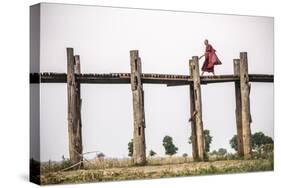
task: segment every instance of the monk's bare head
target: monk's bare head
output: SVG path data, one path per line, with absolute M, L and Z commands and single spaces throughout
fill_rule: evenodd
M 205 38 L 204 43 L 206 46 L 210 43 L 208 43 L 208 39 L 206 39 Z

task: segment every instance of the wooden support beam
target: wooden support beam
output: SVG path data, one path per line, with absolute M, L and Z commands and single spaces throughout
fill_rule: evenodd
M 82 128 L 81 111 L 82 102 L 81 95 L 81 88 L 80 83 L 75 77 L 75 88 L 76 102 L 77 106 L 76 104 L 77 124 L 77 131 L 75 137 L 76 146 L 76 150 L 80 155 L 80 160 L 83 160 L 83 155 L 82 157 L 83 152 L 82 137 Z M 75 58 L 75 64 L 74 71 L 76 75 L 80 75 L 81 74 L 80 61 L 80 57 L 79 55 L 75 55 L 74 60 Z M 81 165 L 82 167 L 83 163 L 81 163 Z
M 70 161 L 73 163 L 77 163 L 81 161 L 81 156 L 79 153 L 79 148 L 82 143 L 80 138 L 78 134 L 78 129 L 79 127 L 77 123 L 78 116 L 77 111 L 77 96 L 76 87 L 77 85 L 75 77 L 75 60 L 73 54 L 73 48 L 67 48 L 67 85 L 68 105 L 68 125 L 69 145 L 69 153 Z
M 197 138 L 195 122 L 195 117 L 196 113 L 195 110 L 194 93 L 194 85 L 192 84 L 191 83 L 189 87 L 190 97 L 190 114 L 191 130 L 191 134 L 192 148 L 192 152 L 193 160 L 196 161 L 198 160 L 198 149 Z M 191 76 L 192 74 L 192 60 L 189 60 L 189 72 Z
M 133 160 L 134 164 L 143 165 L 146 163 L 146 155 L 145 134 L 145 122 L 144 101 L 144 93 L 141 80 L 141 60 L 139 56 L 139 54 L 137 50 L 134 50 L 130 51 L 130 59 L 131 73 L 130 77 L 131 85 L 133 100 L 133 109 L 134 125 L 133 146 Z
M 238 156 L 241 157 L 243 156 L 243 141 L 242 124 L 242 119 L 241 110 L 242 112 L 241 103 L 241 95 L 240 82 L 237 81 L 234 83 L 235 87 L 235 95 L 236 107 L 235 111 L 236 117 L 237 138 L 237 148 Z M 238 59 L 234 59 L 233 62 L 234 72 L 234 76 L 239 76 L 240 78 L 240 60 Z
M 201 92 L 200 78 L 199 67 L 199 63 L 198 56 L 193 56 L 192 59 L 191 63 L 192 75 L 194 90 L 194 105 L 196 113 L 195 120 L 195 124 L 197 137 L 198 153 L 199 160 L 204 161 L 205 159 L 205 151 L 204 132 L 202 118 L 202 111 Z
M 250 100 L 249 96 L 250 90 L 249 80 L 248 73 L 248 67 L 247 52 L 241 52 L 240 55 L 240 80 L 241 100 L 241 106 L 242 124 L 243 142 L 244 158 L 247 159 L 251 158 L 252 154 L 251 139 L 250 117 Z

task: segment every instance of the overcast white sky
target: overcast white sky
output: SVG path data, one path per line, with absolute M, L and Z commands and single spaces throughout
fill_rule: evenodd
M 133 49 L 138 49 L 142 60 L 143 73 L 157 73 L 188 74 L 188 59 L 195 55 L 201 55 L 204 51 L 203 41 L 206 37 L 216 50 L 223 64 L 216 67 L 216 74 L 233 74 L 233 65 L 232 60 L 239 57 L 239 52 L 248 51 L 249 73 L 273 74 L 273 18 L 177 12 L 95 7 L 91 6 L 64 5 L 54 4 L 41 4 L 41 43 L 40 52 L 41 72 L 66 72 L 66 47 L 73 47 L 76 54 L 80 55 L 82 73 L 130 72 L 129 51 Z M 98 85 L 82 84 L 81 94 L 83 102 L 82 107 L 83 139 L 84 151 L 102 151 L 107 157 L 126 157 L 128 153 L 127 145 L 129 140 L 133 137 L 132 100 L 130 85 Z M 146 139 L 147 151 L 153 149 L 160 156 L 164 155 L 162 140 L 165 135 L 169 135 L 173 137 L 175 145 L 179 148 L 178 154 L 187 153 L 191 155 L 192 149 L 187 140 L 191 133 L 189 119 L 189 86 L 171 87 L 160 85 L 144 84 L 146 127 Z M 67 122 L 67 95 L 66 84 L 41 84 L 40 138 L 41 144 L 41 161 L 52 160 L 60 160 L 62 155 L 68 157 Z M 204 128 L 210 130 L 213 137 L 211 150 L 223 147 L 231 151 L 229 141 L 236 132 L 235 115 L 235 101 L 233 83 L 202 85 L 203 120 Z M 266 135 L 273 136 L 273 103 L 273 83 L 252 83 L 251 95 L 252 132 L 263 131 Z

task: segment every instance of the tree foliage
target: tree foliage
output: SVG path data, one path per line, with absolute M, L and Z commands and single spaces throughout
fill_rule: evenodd
M 205 131 L 204 129 L 204 133 L 205 147 L 205 151 L 207 154 L 210 150 L 210 145 L 212 141 L 212 136 L 210 135 L 210 131 L 206 129 Z
M 211 152 L 209 153 L 212 155 L 218 155 L 218 151 L 214 150 Z
M 223 155 L 227 154 L 227 150 L 224 148 L 219 148 L 217 154 L 221 156 L 225 156 Z
M 270 137 L 263 134 L 265 133 L 259 132 L 258 132 L 253 135 L 252 136 L 252 147 L 255 151 L 256 150 L 260 149 L 263 145 L 269 144 L 273 144 L 273 139 Z
M 131 157 L 133 156 L 133 139 L 131 139 L 131 140 L 128 144 L 128 156 Z
M 224 148 L 220 148 L 217 150 L 213 150 L 210 154 L 212 155 L 223 156 L 227 154 L 227 150 Z
M 149 151 L 149 156 L 152 157 L 156 155 L 156 152 L 152 150 Z
M 99 158 L 100 159 L 105 157 L 105 154 L 101 152 L 97 154 L 97 158 Z
M 207 128 L 205 131 L 204 129 L 204 135 L 205 147 L 205 151 L 207 154 L 210 150 L 210 145 L 212 141 L 212 135 L 211 137 L 210 132 Z M 188 143 L 191 144 L 192 142 L 192 134 L 189 138 L 189 139 Z
M 238 149 L 238 148 L 237 144 L 238 146 L 237 141 L 237 135 L 234 135 L 229 142 L 229 143 L 232 149 L 233 148 L 236 152 Z
M 173 141 L 172 137 L 168 136 L 165 136 L 163 139 L 163 145 L 165 149 L 165 154 L 168 155 L 173 155 L 177 153 L 178 149 L 174 144 Z
M 267 136 L 262 132 L 257 132 L 251 135 L 251 144 L 253 149 L 257 151 L 257 150 L 261 149 L 264 145 L 271 144 L 273 144 L 273 139 L 271 137 Z M 234 135 L 231 139 L 229 143 L 230 143 L 232 149 L 233 148 L 236 152 L 237 150 L 237 135 Z
M 265 153 L 272 153 L 274 149 L 274 148 L 273 144 L 266 144 L 262 146 L 262 148 Z

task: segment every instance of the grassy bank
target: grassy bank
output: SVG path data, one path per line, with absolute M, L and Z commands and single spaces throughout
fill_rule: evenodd
M 194 176 L 199 175 L 225 174 L 232 173 L 252 172 L 263 171 L 268 171 L 273 170 L 273 160 L 270 158 L 266 159 L 244 160 L 224 160 L 204 162 L 192 162 L 189 160 L 183 159 L 185 160 L 178 159 L 174 160 L 170 159 L 154 159 L 148 162 L 148 165 L 144 166 L 139 166 L 137 167 L 132 165 L 131 161 L 127 161 L 127 164 L 123 161 L 117 164 L 113 165 L 113 163 L 107 167 L 103 166 L 108 162 L 107 160 L 104 165 L 102 162 L 99 167 L 97 166 L 86 166 L 86 169 L 60 172 L 45 172 L 40 176 L 42 184 L 53 184 L 74 183 L 93 182 L 110 181 L 114 181 L 138 179 L 147 179 L 169 177 Z

